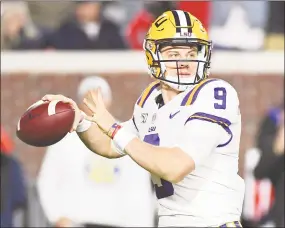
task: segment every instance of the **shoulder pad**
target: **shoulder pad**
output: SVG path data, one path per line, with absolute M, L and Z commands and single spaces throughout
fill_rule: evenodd
M 150 83 L 142 93 L 137 102 L 136 103 L 138 106 L 142 108 L 145 104 L 147 100 L 153 91 L 159 87 L 160 83 L 159 81 L 155 81 L 151 83 Z
M 193 116 L 195 113 L 199 113 L 199 115 L 209 116 L 209 115 L 227 119 L 232 123 L 238 121 L 240 113 L 239 110 L 239 101 L 238 96 L 236 91 L 230 84 L 223 80 L 217 79 L 209 79 L 204 81 L 198 85 L 191 91 L 186 95 L 187 99 L 184 106 L 189 106 L 189 111 Z

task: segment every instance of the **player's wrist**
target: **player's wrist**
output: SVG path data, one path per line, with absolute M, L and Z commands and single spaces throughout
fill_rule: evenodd
M 92 124 L 93 123 L 85 119 L 86 115 L 87 116 L 82 110 L 80 113 L 80 121 L 78 125 L 77 124 L 76 132 L 81 133 L 87 131 L 91 126 Z
M 113 141 L 121 152 L 123 152 L 119 154 L 125 155 L 125 148 L 129 143 L 131 141 L 138 136 L 134 135 L 136 134 L 131 133 L 125 128 L 120 125 L 121 124 L 115 123 L 111 126 L 111 127 L 107 133 L 107 134 Z
M 105 132 L 109 138 L 110 137 L 112 140 L 116 134 L 122 127 L 120 124 L 116 123 L 114 123 L 107 132 Z

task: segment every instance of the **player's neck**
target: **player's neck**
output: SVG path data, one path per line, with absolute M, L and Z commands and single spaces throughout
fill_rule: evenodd
M 172 88 L 163 84 L 161 85 L 161 89 L 163 100 L 165 104 L 172 100 L 175 96 L 177 96 L 180 92 L 175 90 Z

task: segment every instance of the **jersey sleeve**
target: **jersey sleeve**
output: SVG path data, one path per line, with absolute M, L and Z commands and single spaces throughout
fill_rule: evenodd
M 204 87 L 197 90 L 195 94 L 193 94 L 193 102 L 191 106 L 189 106 L 190 111 L 191 115 L 189 117 L 188 121 L 194 118 L 198 118 L 205 121 L 210 120 L 228 125 L 235 123 L 239 121 L 240 114 L 239 109 L 239 101 L 237 93 L 235 89 L 231 85 L 224 81 L 220 80 L 210 83 Z
M 224 81 L 218 81 L 216 82 L 210 83 L 200 90 L 198 94 L 191 96 L 194 98 L 189 108 L 188 116 L 185 122 L 185 126 L 181 137 L 177 145 L 179 147 L 185 152 L 191 156 L 195 162 L 195 165 L 200 164 L 217 147 L 223 147 L 229 144 L 233 137 L 231 126 L 240 121 L 239 104 L 237 93 L 233 87 Z
M 193 121 L 186 125 L 180 138 L 179 142 L 175 146 L 181 149 L 190 156 L 194 160 L 195 166 L 200 165 L 211 153 L 220 143 L 223 140 L 227 138 L 227 134 L 222 128 L 217 125 L 206 122 L 197 121 Z

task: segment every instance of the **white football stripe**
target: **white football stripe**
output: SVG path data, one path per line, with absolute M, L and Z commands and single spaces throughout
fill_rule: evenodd
M 20 131 L 20 123 L 21 119 L 20 118 L 17 124 L 17 131 Z
M 48 115 L 50 116 L 55 114 L 56 112 L 55 108 L 56 110 L 56 104 L 60 101 L 58 100 L 54 100 L 50 102 L 48 106 Z
M 180 26 L 185 27 L 187 27 L 187 22 L 186 17 L 183 11 L 179 10 L 176 10 L 177 13 L 179 17 L 180 22 Z M 188 28 L 181 28 L 181 34 L 187 34 L 188 30 Z

